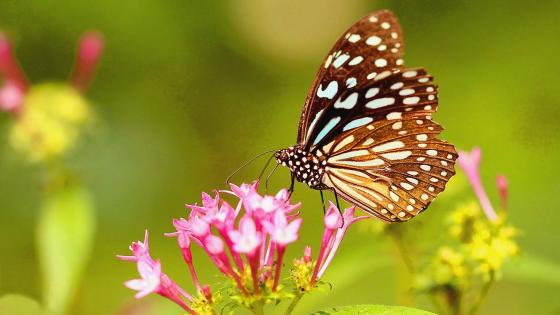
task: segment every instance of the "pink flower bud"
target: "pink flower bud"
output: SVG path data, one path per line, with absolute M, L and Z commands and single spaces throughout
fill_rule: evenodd
M 508 193 L 508 183 L 506 177 L 502 175 L 498 175 L 496 178 L 496 182 L 498 189 L 501 201 L 501 207 L 503 210 L 507 209 Z
M 20 68 L 14 55 L 13 51 L 12 46 L 8 39 L 4 34 L 0 32 L 0 75 L 4 77 L 5 80 L 9 81 L 23 93 L 27 90 L 29 84 L 28 83 L 23 72 Z
M 83 36 L 79 41 L 75 68 L 70 80 L 74 87 L 82 92 L 86 90 L 92 80 L 100 58 L 103 47 L 103 40 L 100 34 L 96 32 L 90 32 L 83 35 Z
M 310 263 L 312 260 L 312 248 L 310 246 L 306 246 L 304 249 L 303 261 L 306 263 Z
M 202 288 L 202 293 L 207 300 L 210 301 L 212 300 L 212 294 L 211 289 L 209 285 L 203 285 Z
M 491 221 L 495 221 L 497 218 L 496 212 L 492 206 L 488 197 L 483 187 L 480 177 L 479 171 L 479 167 L 481 156 L 481 151 L 479 147 L 474 147 L 471 152 L 459 151 L 459 156 L 457 160 L 459 165 L 467 177 L 481 205 L 483 210 L 487 217 Z

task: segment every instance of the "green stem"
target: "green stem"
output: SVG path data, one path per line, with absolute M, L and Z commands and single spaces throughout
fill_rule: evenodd
M 250 309 L 253 314 L 258 315 L 263 315 L 264 313 L 264 304 L 262 300 L 259 300 L 253 304 L 252 305 Z
M 284 313 L 284 315 L 288 315 L 292 314 L 292 313 L 296 306 L 303 296 L 303 294 L 299 293 L 300 294 L 296 294 L 292 301 Z
M 485 283 L 481 290 L 480 294 L 479 294 L 475 303 L 472 307 L 468 313 L 470 315 L 474 315 L 479 309 L 487 295 L 491 286 L 494 282 L 495 278 L 493 272 L 491 272 L 489 281 Z
M 391 229 L 390 234 L 397 248 L 397 250 L 410 274 L 414 274 L 414 265 L 407 249 L 403 241 L 402 234 L 401 230 Z

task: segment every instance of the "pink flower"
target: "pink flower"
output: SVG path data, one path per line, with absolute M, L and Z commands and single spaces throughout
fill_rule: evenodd
M 174 231 L 166 236 L 177 236 L 177 242 L 192 279 L 200 295 L 211 301 L 212 294 L 209 286 L 201 284 L 195 271 L 191 247 L 192 243 L 200 246 L 220 272 L 234 281 L 242 297 L 246 297 L 252 303 L 266 295 L 261 294 L 261 290 L 268 290 L 267 295 L 278 290 L 286 247 L 296 241 L 303 221 L 295 210 L 299 209 L 300 203 L 291 203 L 287 190 L 281 190 L 275 195 L 262 195 L 257 192 L 258 183 L 237 185 L 231 184 L 231 191 L 220 191 L 213 196 L 202 193 L 202 205 L 186 205 L 190 210 L 187 219 L 173 219 Z M 187 310 L 190 306 L 180 301 L 192 302 L 192 297 L 183 291 L 161 271 L 161 265 L 150 257 L 147 232 L 144 242 L 136 242 L 130 246 L 134 256 L 118 256 L 122 259 L 136 261 L 141 278 L 127 282 L 127 286 L 137 291 L 137 298 L 152 293 L 157 293 L 172 300 Z M 354 207 L 345 210 L 343 216 L 331 202 L 324 219 L 325 227 L 321 246 L 310 283 L 313 284 L 322 275 L 334 256 L 348 228 L 352 223 L 366 217 L 354 217 Z M 312 263 L 311 247 L 306 247 L 302 262 Z M 232 206 L 221 197 L 222 193 L 238 198 Z
M 140 260 L 137 265 L 138 271 L 142 279 L 135 279 L 125 282 L 125 286 L 129 288 L 139 292 L 134 296 L 138 299 L 152 293 L 156 293 L 159 289 L 160 285 L 161 269 L 161 265 L 159 261 L 158 261 L 153 264 L 148 264 L 146 261 Z
M 238 253 L 242 253 L 246 254 L 253 255 L 262 242 L 262 237 L 261 233 L 257 231 L 255 223 L 251 217 L 245 216 L 240 221 L 239 226 L 239 230 L 231 230 L 228 234 L 230 238 L 233 242 L 233 249 Z
M 14 113 L 17 113 L 23 103 L 23 97 L 29 85 L 24 73 L 19 66 L 13 52 L 11 44 L 5 35 L 0 32 L 0 79 L 4 78 L 4 84 L 0 91 L 0 109 Z
M 167 276 L 162 272 L 160 262 L 152 259 L 149 252 L 148 239 L 148 231 L 146 231 L 144 242 L 133 242 L 129 248 L 133 252 L 133 256 L 126 256 L 118 255 L 118 259 L 136 262 L 138 271 L 141 278 L 130 280 L 125 282 L 125 286 L 138 292 L 134 297 L 141 298 L 152 293 L 156 293 L 169 299 L 179 305 L 190 314 L 194 314 L 194 311 L 187 305 L 186 301 L 193 301 L 192 296 L 188 294 Z
M 298 232 L 302 222 L 302 218 L 298 218 L 289 223 L 288 222 L 286 215 L 283 211 L 277 210 L 275 213 L 273 222 L 263 221 L 262 223 L 265 229 L 271 236 L 272 241 L 281 246 L 285 246 L 296 241 L 298 237 Z
M 488 197 L 484 189 L 480 178 L 479 167 L 481 156 L 481 151 L 479 147 L 474 147 L 471 152 L 459 151 L 458 163 L 461 168 L 467 177 L 481 205 L 483 210 L 487 217 L 491 221 L 495 221 L 497 218 L 496 212 L 492 206 Z

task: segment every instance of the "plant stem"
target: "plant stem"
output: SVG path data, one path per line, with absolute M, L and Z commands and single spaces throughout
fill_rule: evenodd
M 394 241 L 397 248 L 398 252 L 402 259 L 409 273 L 414 274 L 414 265 L 407 249 L 403 241 L 402 235 L 402 231 L 400 230 L 396 230 L 396 228 L 394 228 L 390 230 L 390 234 Z
M 489 281 L 485 283 L 481 290 L 480 294 L 479 294 L 475 303 L 472 307 L 468 313 L 468 315 L 474 315 L 479 309 L 488 293 L 491 286 L 494 282 L 495 278 L 493 272 L 491 272 Z
M 284 315 L 291 315 L 296 306 L 303 296 L 303 294 L 302 293 L 298 293 L 293 299 L 292 301 L 284 313 Z
M 252 305 L 250 309 L 253 314 L 258 315 L 263 315 L 264 313 L 264 304 L 262 300 L 258 300 L 253 304 Z

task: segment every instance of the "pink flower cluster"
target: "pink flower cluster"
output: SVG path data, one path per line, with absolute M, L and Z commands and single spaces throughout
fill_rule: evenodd
M 29 88 L 30 84 L 24 72 L 19 66 L 10 42 L 4 34 L 0 32 L 0 80 L 3 79 L 3 84 L 0 88 L 0 110 L 17 114 L 21 109 L 24 102 L 25 95 Z M 95 32 L 88 32 L 79 40 L 75 67 L 70 79 L 70 83 L 78 90 L 82 92 L 86 90 L 94 75 L 103 47 L 103 41 L 100 35 Z
M 231 191 L 216 192 L 213 197 L 205 193 L 202 194 L 202 205 L 186 205 L 191 210 L 188 218 L 174 219 L 173 224 L 176 231 L 165 235 L 176 237 L 184 260 L 199 294 L 211 303 L 212 295 L 209 287 L 201 284 L 195 270 L 191 248 L 193 243 L 201 247 L 221 273 L 228 278 L 232 279 L 241 295 L 247 297 L 257 297 L 266 292 L 278 291 L 284 255 L 288 245 L 298 240 L 298 235 L 302 222 L 298 210 L 301 203 L 290 203 L 290 195 L 286 189 L 280 190 L 275 196 L 261 195 L 257 192 L 258 182 L 252 184 L 231 185 Z M 138 292 L 136 297 L 140 298 L 149 293 L 157 293 L 175 302 L 190 313 L 197 313 L 188 305 L 193 301 L 193 297 L 182 290 L 162 272 L 160 263 L 149 257 L 146 232 L 146 241 L 133 243 L 130 248 L 134 256 L 118 256 L 122 259 L 136 262 L 141 279 L 128 281 L 124 285 Z M 352 223 L 366 217 L 354 217 L 354 207 L 346 209 L 343 216 L 332 202 L 324 218 L 325 228 L 319 254 L 309 283 L 314 284 L 324 273 L 334 256 L 348 228 Z M 236 202 L 234 206 L 221 198 L 222 194 L 235 196 Z M 304 262 L 312 262 L 311 249 L 307 246 L 303 258 Z
M 474 147 L 471 152 L 459 151 L 458 163 L 465 174 L 475 193 L 487 218 L 491 221 L 496 221 L 498 217 L 485 191 L 481 180 L 479 167 L 481 158 L 481 151 L 479 147 Z M 496 178 L 496 185 L 497 185 L 501 201 L 501 206 L 504 211 L 507 207 L 508 189 L 507 179 L 502 175 L 498 175 Z

